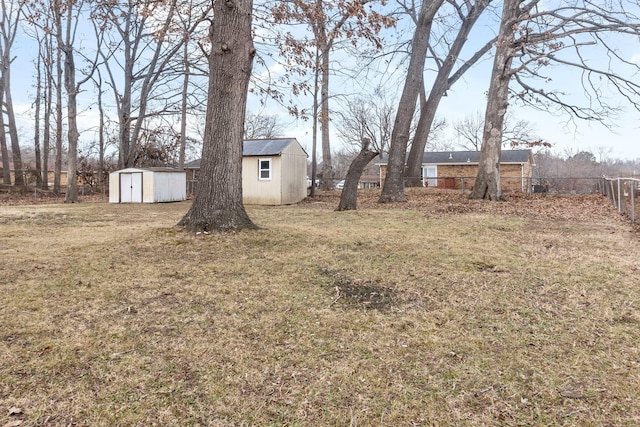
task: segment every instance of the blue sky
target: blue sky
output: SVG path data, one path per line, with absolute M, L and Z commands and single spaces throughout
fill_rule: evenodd
M 609 123 L 609 128 L 597 123 L 573 120 L 568 116 L 555 112 L 547 113 L 512 105 L 512 110 L 516 118 L 530 121 L 537 136 L 553 144 L 553 152 L 561 154 L 566 152 L 610 150 L 609 158 L 640 159 L 640 143 L 637 135 L 640 131 L 640 113 L 628 106 L 615 120 Z M 438 115 L 452 122 L 484 110 L 486 92 L 488 88 L 491 57 L 479 64 L 451 89 L 442 101 Z M 32 39 L 22 35 L 17 41 L 12 52 L 17 56 L 12 69 L 12 87 L 16 110 L 20 113 L 21 143 L 27 146 L 32 137 L 31 120 L 35 70 L 33 59 L 35 44 Z M 332 89 L 333 93 L 356 94 L 370 89 L 384 80 L 391 83 L 390 94 L 401 91 L 404 70 L 402 66 L 392 66 L 381 76 L 374 77 L 373 73 L 356 81 L 337 76 L 332 77 Z M 311 125 L 309 121 L 296 120 L 289 116 L 285 108 L 272 101 L 267 101 L 265 107 L 256 96 L 250 98 L 249 110 L 253 112 L 263 112 L 280 116 L 283 122 L 288 124 L 286 135 L 298 138 L 309 151 L 311 147 Z M 85 142 L 94 139 L 93 129 L 97 123 L 97 108 L 87 109 L 96 98 L 87 84 L 87 91 L 80 94 L 80 101 L 84 104 L 79 117 L 80 126 L 84 131 L 81 138 Z M 573 71 L 560 68 L 549 69 L 549 74 L 553 79 L 553 84 L 578 99 L 582 96 L 578 75 Z M 640 42 L 636 39 L 621 39 L 616 42 L 626 58 L 640 65 Z M 334 57 L 334 68 L 338 73 L 355 66 L 352 58 L 337 53 Z M 482 44 L 486 38 L 487 27 L 480 27 L 479 31 L 471 34 Z M 302 108 L 310 108 L 312 99 L 301 97 L 294 101 Z M 623 100 L 608 94 L 612 103 L 624 104 Z M 333 132 L 333 146 L 340 149 L 340 143 Z M 271 71 L 277 73 L 281 68 L 272 64 Z M 449 134 L 449 139 L 455 143 L 455 135 Z M 593 62 L 601 59 L 595 53 Z M 336 108 L 338 103 L 332 100 L 332 107 Z M 265 71 L 256 66 L 256 73 Z M 335 132 L 335 122 L 331 125 Z
M 640 145 L 636 136 L 640 130 L 640 113 L 613 92 L 604 91 L 603 95 L 611 105 L 621 106 L 622 110 L 605 125 L 572 118 L 568 114 L 557 111 L 542 112 L 513 103 L 510 108 L 515 118 L 530 121 L 537 137 L 553 144 L 552 150 L 558 154 L 573 153 L 583 150 L 606 151 L 609 158 L 640 159 Z M 477 112 L 484 113 L 486 94 L 488 90 L 492 58 L 489 56 L 467 73 L 448 93 L 441 103 L 438 115 L 453 123 L 467 116 L 475 116 Z M 332 76 L 332 91 L 339 94 L 365 92 L 383 81 L 389 82 L 389 93 L 401 91 L 405 68 L 390 66 L 391 72 L 377 78 L 373 77 L 368 81 L 362 81 L 362 76 L 356 81 Z M 587 102 L 580 81 L 580 71 L 563 67 L 551 67 L 543 71 L 552 80 L 543 86 L 547 90 L 558 89 L 566 93 L 567 98 L 581 104 Z M 624 37 L 610 37 L 608 41 L 618 48 L 621 55 L 628 60 L 640 65 L 640 42 L 638 38 Z M 490 16 L 483 22 L 479 22 L 469 38 L 467 51 L 472 52 L 479 46 L 484 44 L 494 33 L 495 26 L 489 22 Z M 308 122 L 298 122 L 290 127 L 292 133 L 310 149 L 311 144 L 310 127 Z M 336 53 L 333 57 L 335 74 L 343 74 L 344 70 L 354 66 L 354 61 L 347 55 Z M 588 47 L 589 60 L 598 65 L 606 58 L 601 49 Z M 269 103 L 266 110 L 270 112 L 280 111 L 284 120 L 292 121 L 275 103 Z M 640 76 L 631 74 L 638 70 L 628 69 L 621 73 L 632 79 L 640 80 Z M 312 104 L 309 98 L 301 104 L 307 108 Z M 456 136 L 449 133 L 449 140 L 455 142 Z M 259 109 L 258 103 L 254 100 L 254 110 Z M 396 28 L 397 32 L 406 31 L 406 28 Z M 332 101 L 332 108 L 336 108 L 338 102 Z M 334 147 L 340 143 L 333 138 Z M 370 78 L 375 73 L 367 73 Z M 277 71 L 277 66 L 271 71 Z

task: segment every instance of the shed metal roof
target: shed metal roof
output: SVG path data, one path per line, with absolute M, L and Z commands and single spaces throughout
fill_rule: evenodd
M 422 164 L 456 164 L 479 163 L 480 151 L 444 151 L 442 152 L 424 152 Z M 500 160 L 501 164 L 513 163 L 520 164 L 529 162 L 531 154 L 531 150 L 525 149 L 527 150 L 502 150 Z M 388 164 L 388 157 L 381 159 L 380 164 Z
M 281 155 L 284 150 L 292 143 L 298 141 L 294 138 L 276 138 L 272 139 L 256 139 L 243 141 L 243 156 L 270 156 Z M 185 164 L 185 169 L 199 168 L 201 159 L 198 159 Z
M 180 173 L 184 173 L 184 170 L 171 167 L 129 167 L 131 168 L 127 168 L 115 171 L 113 172 L 120 172 L 143 171 L 161 172 Z
M 279 155 L 292 143 L 297 140 L 294 138 L 280 138 L 276 139 L 267 139 L 245 140 L 243 144 L 243 156 L 260 156 Z

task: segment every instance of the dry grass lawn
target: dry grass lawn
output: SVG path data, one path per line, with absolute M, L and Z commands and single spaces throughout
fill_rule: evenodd
M 328 195 L 296 206 L 247 208 L 260 231 L 203 235 L 186 234 L 173 226 L 188 209 L 188 203 L 133 205 L 97 203 L 0 206 L 0 426 L 462 426 L 619 426 L 640 424 L 640 238 L 603 197 L 513 197 L 506 203 L 469 202 L 457 193 L 410 192 L 410 202 L 397 207 L 376 205 L 375 193 L 364 196 L 359 211 L 336 213 L 337 197 Z

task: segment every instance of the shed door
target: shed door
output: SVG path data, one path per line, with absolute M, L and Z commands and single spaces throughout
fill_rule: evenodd
M 142 172 L 137 172 L 135 173 L 120 173 L 120 199 L 121 203 L 142 203 Z

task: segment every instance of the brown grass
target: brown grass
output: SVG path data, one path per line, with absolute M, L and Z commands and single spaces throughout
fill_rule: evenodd
M 220 426 L 573 425 L 638 425 L 640 421 L 640 315 L 639 264 L 640 240 L 602 197 L 512 197 L 505 203 L 470 202 L 456 193 L 413 191 L 407 204 L 391 206 L 375 204 L 375 193 L 363 193 L 359 211 L 336 213 L 337 197 L 329 194 L 297 206 L 248 208 L 260 231 L 202 235 L 185 234 L 173 226 L 188 209 L 188 203 L 133 205 L 98 203 L 0 206 L 0 426 L 21 420 L 25 426 L 206 425 Z

